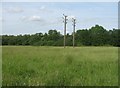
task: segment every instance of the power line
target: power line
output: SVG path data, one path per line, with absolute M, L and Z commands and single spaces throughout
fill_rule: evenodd
M 63 13 L 64 18 L 63 16 L 64 21 L 63 19 L 64 27 L 64 49 L 66 45 L 66 26 L 67 22 L 68 18 L 67 20 L 67 15 L 64 15 Z
M 73 49 L 75 45 L 75 32 L 76 20 L 75 18 L 72 18 L 73 26 Z

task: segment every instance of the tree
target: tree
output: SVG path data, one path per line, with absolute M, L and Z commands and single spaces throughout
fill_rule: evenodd
M 87 46 L 91 45 L 90 40 L 90 35 L 88 30 L 87 29 L 83 30 L 85 29 L 81 30 L 77 30 L 76 34 L 75 37 L 76 35 L 75 40 L 76 40 L 78 45 L 87 45 Z
M 107 40 L 106 41 L 107 37 L 107 31 L 101 26 L 97 25 L 96 24 L 94 28 L 93 26 L 90 30 L 89 28 L 90 38 L 91 45 L 99 46 L 104 45 L 105 45 L 105 44 Z
M 116 29 L 110 30 L 109 31 L 105 29 L 102 26 L 96 25 L 92 27 L 88 30 L 89 29 L 85 29 L 77 30 L 75 34 L 75 45 L 78 46 L 84 45 L 85 46 L 100 46 L 109 45 L 116 46 L 120 46 L 120 37 L 119 32 L 120 34 L 120 29 Z M 43 33 L 38 33 L 30 35 L 31 34 L 20 35 L 14 36 L 16 35 L 4 35 L 0 36 L 2 37 L 2 45 L 29 45 L 46 46 L 63 46 L 63 40 L 64 36 L 58 32 L 56 31 L 58 30 L 49 30 L 48 33 L 42 34 Z M 66 38 L 66 45 L 68 46 L 72 46 L 72 36 L 73 38 L 72 34 L 67 33 Z

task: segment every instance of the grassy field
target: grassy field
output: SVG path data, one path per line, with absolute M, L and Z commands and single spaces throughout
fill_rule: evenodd
M 4 86 L 8 85 L 9 86 L 21 86 L 25 85 L 30 86 L 63 86 L 61 85 L 68 86 L 116 86 L 118 85 L 118 48 L 116 47 L 75 47 L 77 48 L 68 47 L 64 49 L 63 47 L 47 47 L 27 46 L 3 46 L 2 49 L 3 49 L 2 54 L 2 70 L 3 68 L 2 76 L 3 80 L 2 85 Z

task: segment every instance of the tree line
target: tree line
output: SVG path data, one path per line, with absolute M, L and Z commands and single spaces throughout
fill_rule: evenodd
M 85 29 L 77 30 L 75 33 L 75 46 L 120 46 L 120 34 L 119 36 L 120 30 L 116 29 L 111 30 L 107 30 L 101 26 L 97 25 L 96 25 L 94 26 L 89 29 Z M 40 33 L 32 34 L 18 35 L 14 36 L 16 35 L 1 35 L 2 39 L 2 45 L 28 45 L 45 46 L 63 46 L 63 39 L 64 35 L 63 35 L 59 32 L 56 30 L 49 30 L 48 33 Z M 66 36 L 66 45 L 68 46 L 72 46 L 72 40 L 73 42 L 72 37 L 73 37 L 72 34 L 67 33 Z

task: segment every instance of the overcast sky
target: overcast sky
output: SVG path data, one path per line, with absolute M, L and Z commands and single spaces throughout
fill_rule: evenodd
M 76 26 L 76 30 L 81 29 L 88 29 L 96 24 L 98 24 L 109 30 L 118 27 L 118 3 L 116 2 L 102 2 L 104 3 L 98 2 L 75 2 L 76 3 L 68 2 L 55 2 L 57 3 L 52 2 L 48 3 L 48 2 L 43 3 L 41 2 L 4 2 L 2 6 L 2 11 L 0 15 L 0 19 L 3 24 L 3 29 L 2 34 L 12 34 L 16 35 L 21 34 L 32 34 L 41 32 L 44 33 L 51 29 L 56 29 L 62 33 L 63 33 L 63 18 L 62 20 L 63 15 L 61 14 L 65 13 L 64 14 L 68 15 L 68 19 L 67 32 L 70 33 L 72 32 L 72 25 L 71 18 L 74 17 L 77 19 Z

